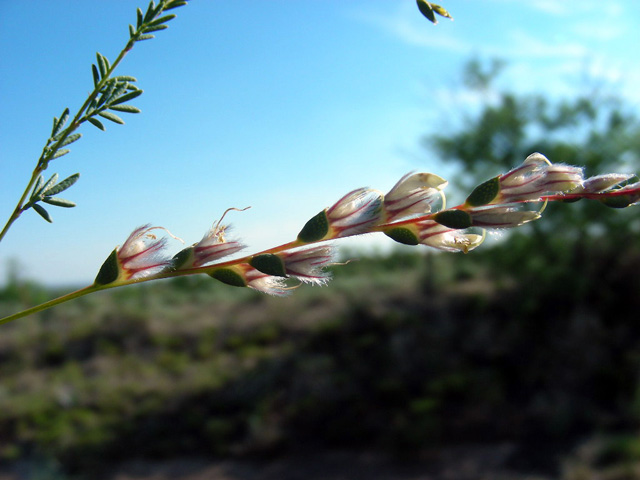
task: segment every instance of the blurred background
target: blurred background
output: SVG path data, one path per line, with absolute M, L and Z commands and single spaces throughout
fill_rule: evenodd
M 640 279 L 640 217 L 636 208 L 617 210 L 583 201 L 549 205 L 540 221 L 498 236 L 466 256 L 393 246 L 385 237 L 344 243 L 341 256 L 358 260 L 333 268 L 334 280 L 325 288 L 301 287 L 284 300 L 225 286 L 206 278 L 187 278 L 98 293 L 0 328 L 0 478 L 303 478 L 640 479 Z M 91 282 L 104 257 L 139 224 L 156 222 L 192 243 L 229 207 L 254 207 L 227 220 L 254 250 L 290 241 L 307 219 L 351 189 L 368 185 L 386 191 L 409 170 L 431 171 L 449 179 L 448 200 L 458 204 L 477 183 L 520 164 L 527 155 L 538 150 L 555 163 L 584 165 L 586 174 L 640 171 L 640 135 L 637 52 L 640 5 L 634 1 L 570 2 L 442 1 L 456 20 L 430 25 L 411 1 L 354 1 L 346 2 L 191 2 L 157 39 L 136 46 L 118 73 L 137 76 L 145 93 L 136 103 L 144 112 L 102 132 L 91 130 L 49 169 L 65 176 L 80 170 L 82 179 L 66 196 L 80 204 L 75 210 L 54 210 L 51 226 L 29 211 L 15 224 L 0 248 L 0 317 Z M 136 2 L 0 2 L 0 43 L 7 68 L 1 80 L 0 205 L 8 218 L 49 132 L 51 117 L 80 104 L 90 84 L 90 64 L 97 50 L 113 60 L 126 40 L 126 24 L 134 22 Z

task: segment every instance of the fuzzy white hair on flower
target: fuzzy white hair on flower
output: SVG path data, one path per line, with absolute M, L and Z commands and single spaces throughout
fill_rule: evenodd
M 158 238 L 151 230 L 163 230 L 170 236 L 175 239 L 182 240 L 172 234 L 166 228 L 157 226 L 153 227 L 147 224 L 136 229 L 132 232 L 122 246 L 117 251 L 117 256 L 127 279 L 138 279 L 146 277 L 156 273 L 166 267 L 170 263 L 170 259 L 163 255 L 163 251 L 166 247 L 167 237 Z
M 205 234 L 200 241 L 185 249 L 176 254 L 172 261 L 172 268 L 176 270 L 182 270 L 202 267 L 215 261 L 238 252 L 247 246 L 236 240 L 227 240 L 226 235 L 232 227 L 221 224 L 225 216 L 229 211 L 243 211 L 251 207 L 247 207 L 243 209 L 233 208 L 227 209 L 222 216 Z
M 285 270 L 288 275 L 296 278 L 302 282 L 322 286 L 327 284 L 331 278 L 331 274 L 323 269 L 331 264 L 335 257 L 335 247 L 328 245 L 280 253 L 284 266 Z

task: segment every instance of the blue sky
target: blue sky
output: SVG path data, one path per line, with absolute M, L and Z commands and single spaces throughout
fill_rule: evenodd
M 474 108 L 480 100 L 464 90 L 460 77 L 461 66 L 472 57 L 505 59 L 509 66 L 501 78 L 501 84 L 520 92 L 541 92 L 557 98 L 576 94 L 582 86 L 600 84 L 625 97 L 632 108 L 640 107 L 640 66 L 636 45 L 640 45 L 640 1 L 441 0 L 455 18 L 432 25 L 418 13 L 414 0 L 192 0 L 156 39 L 137 44 L 117 72 L 137 77 L 144 94 L 134 102 L 143 114 L 125 116 L 126 126 L 107 124 L 107 133 L 88 125 L 81 128 L 84 138 L 72 146 L 70 154 L 51 163 L 49 172 L 66 176 L 79 171 L 82 179 L 65 194 L 79 206 L 70 210 L 50 208 L 55 223 L 48 225 L 35 212 L 27 211 L 0 245 L 0 278 L 4 278 L 9 258 L 19 261 L 24 277 L 50 284 L 90 283 L 104 259 L 137 226 L 147 223 L 164 226 L 189 243 L 196 242 L 227 208 L 253 206 L 250 210 L 228 214 L 236 235 L 256 250 L 293 240 L 306 220 L 353 188 L 369 186 L 386 191 L 408 170 L 431 171 L 446 177 L 455 173 L 419 144 L 423 135 L 453 128 L 463 112 Z M 78 109 L 91 87 L 90 66 L 97 50 L 113 60 L 127 40 L 127 25 L 135 21 L 135 7 L 147 5 L 140 1 L 32 0 L 25 2 L 0 0 L 0 48 L 4 73 L 0 78 L 0 215 L 3 225 L 23 190 L 51 128 L 51 119 L 65 108 Z M 376 244 L 378 237 L 369 237 L 366 245 Z

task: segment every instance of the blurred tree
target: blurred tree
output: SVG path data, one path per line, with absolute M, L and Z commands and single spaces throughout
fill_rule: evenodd
M 554 163 L 565 163 L 586 166 L 586 176 L 610 171 L 635 172 L 640 168 L 640 121 L 635 111 L 626 108 L 624 100 L 613 94 L 607 95 L 600 93 L 597 88 L 566 99 L 553 100 L 540 93 L 525 95 L 495 88 L 494 83 L 506 66 L 505 62 L 498 60 L 483 63 L 479 60 L 472 60 L 463 67 L 463 80 L 466 88 L 483 99 L 480 111 L 472 115 L 464 115 L 462 128 L 456 132 L 426 136 L 425 143 L 429 148 L 433 148 L 444 161 L 458 163 L 464 171 L 462 178 L 464 188 L 470 189 L 481 180 L 506 171 L 518 165 L 531 153 L 538 151 L 544 154 Z M 545 212 L 545 216 L 554 218 L 545 220 L 543 229 L 558 230 L 559 225 L 577 227 L 582 235 L 615 235 L 633 230 L 638 231 L 637 213 L 632 211 L 612 213 L 600 205 L 585 204 L 568 209 L 556 206 L 552 212 Z M 562 235 L 568 234 L 568 229 L 556 232 Z
M 477 346 L 467 358 L 471 365 L 491 365 L 497 378 L 503 379 L 508 404 L 517 405 L 522 413 L 549 433 L 565 438 L 576 432 L 588 432 L 596 428 L 638 428 L 640 415 L 634 405 L 640 404 L 640 358 L 636 353 L 640 347 L 640 324 L 635 321 L 640 283 L 637 273 L 640 262 L 640 217 L 634 208 L 615 211 L 598 202 L 584 200 L 568 206 L 556 201 L 544 210 L 544 220 L 514 230 L 493 245 L 484 245 L 463 260 L 473 262 L 475 276 L 486 276 L 483 286 L 490 294 L 455 319 L 461 335 Z M 484 62 L 472 60 L 463 69 L 464 86 L 481 99 L 480 107 L 463 114 L 461 128 L 425 137 L 425 145 L 436 152 L 443 161 L 460 166 L 460 187 L 469 192 L 476 184 L 519 165 L 529 154 L 538 151 L 554 162 L 585 166 L 585 177 L 611 171 L 627 173 L 640 171 L 640 118 L 621 96 L 595 88 L 559 100 L 540 93 L 526 95 L 494 86 L 507 65 L 500 61 Z
M 530 154 L 537 151 L 548 157 L 552 162 L 586 166 L 585 177 L 609 171 L 636 172 L 640 169 L 640 121 L 636 112 L 626 106 L 624 100 L 614 94 L 604 94 L 597 88 L 577 93 L 573 97 L 556 100 L 539 93 L 526 95 L 495 87 L 496 81 L 507 65 L 499 60 L 485 62 L 475 59 L 465 64 L 462 77 L 466 88 L 482 100 L 479 110 L 462 116 L 462 127 L 453 132 L 430 135 L 425 138 L 425 146 L 434 150 L 443 161 L 459 165 L 463 172 L 459 186 L 468 191 L 482 181 L 517 166 Z M 545 220 L 513 232 L 509 243 L 500 245 L 493 255 L 486 253 L 497 271 L 513 271 L 513 267 L 552 270 L 554 265 L 564 268 L 583 261 L 587 244 L 623 248 L 640 230 L 640 218 L 633 209 L 614 212 L 597 202 L 582 201 L 570 208 L 561 204 L 548 205 L 544 213 Z M 536 252 L 543 254 L 546 258 L 536 258 Z

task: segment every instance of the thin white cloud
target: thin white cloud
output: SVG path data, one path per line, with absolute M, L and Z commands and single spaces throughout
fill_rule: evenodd
M 417 13 L 414 2 L 403 2 L 394 5 L 394 10 L 384 11 L 369 9 L 365 10 L 351 11 L 350 15 L 357 20 L 372 25 L 408 45 L 450 52 L 469 56 L 473 52 L 504 58 L 517 57 L 581 57 L 587 53 L 587 48 L 576 40 L 569 41 L 556 38 L 538 36 L 534 33 L 515 29 L 508 34 L 508 43 L 490 44 L 484 40 L 480 43 L 470 38 L 458 29 L 452 30 L 431 26 Z M 614 33 L 603 27 L 595 34 L 602 38 Z M 588 29 L 586 25 L 579 28 L 582 37 L 588 34 Z M 543 5 L 546 0 L 538 0 Z M 565 7 L 559 6 L 558 11 Z M 558 2 L 548 2 L 553 5 Z M 499 2 L 504 0 L 493 0 Z
M 515 30 L 509 34 L 509 43 L 506 45 L 496 46 L 494 45 L 489 47 L 493 54 L 508 57 L 538 57 L 550 58 L 565 57 L 584 57 L 588 52 L 588 48 L 580 42 L 550 39 L 520 30 Z
M 527 2 L 529 7 L 543 12 L 547 14 L 562 16 L 567 15 L 575 5 L 567 2 L 563 2 L 555 0 L 530 0 Z
M 569 2 L 557 0 L 532 0 L 517 3 L 518 9 L 514 10 L 514 0 L 492 0 L 495 8 L 508 8 L 526 17 L 514 23 L 513 29 L 503 31 L 500 39 L 490 41 L 484 36 L 479 43 L 472 32 L 425 25 L 424 19 L 416 14 L 414 1 L 383 4 L 387 10 L 368 9 L 352 13 L 352 17 L 376 27 L 408 45 L 444 51 L 460 55 L 461 60 L 473 54 L 506 59 L 509 66 L 500 80 L 518 92 L 540 92 L 557 97 L 569 97 L 597 86 L 617 92 L 634 103 L 640 102 L 640 94 L 635 85 L 640 82 L 640 68 L 630 64 L 629 53 L 616 48 L 614 42 L 631 35 L 630 4 L 614 0 L 607 2 L 592 0 Z M 457 92 L 450 86 L 433 95 L 444 104 L 462 104 L 472 109 L 479 99 Z M 539 12 L 545 22 L 537 28 L 526 20 L 527 13 Z M 444 4 L 448 7 L 455 12 L 455 5 Z M 458 8 L 464 10 L 462 3 Z M 541 21 L 539 14 L 536 21 Z
M 393 11 L 385 11 L 361 10 L 349 12 L 351 16 L 357 20 L 371 25 L 391 35 L 397 39 L 409 45 L 420 47 L 435 48 L 452 52 L 467 53 L 473 46 L 459 37 L 448 34 L 442 30 L 434 31 L 433 26 L 427 22 L 416 11 L 415 2 L 404 2 L 400 4 L 390 3 L 388 4 L 397 8 Z
M 599 0 L 585 0 L 577 1 L 555 0 L 527 0 L 526 2 L 517 2 L 521 7 L 540 12 L 555 17 L 576 17 L 580 15 L 596 15 L 611 19 L 615 17 L 619 18 L 622 14 L 624 9 L 623 5 L 617 0 L 609 0 L 606 2 Z M 514 0 L 493 0 L 494 3 L 511 4 L 515 3 Z
M 606 22 L 597 23 L 586 21 L 571 26 L 571 31 L 577 35 L 592 41 L 607 42 L 624 36 L 628 30 L 626 26 L 622 26 L 619 22 Z

